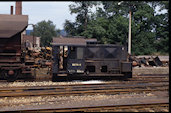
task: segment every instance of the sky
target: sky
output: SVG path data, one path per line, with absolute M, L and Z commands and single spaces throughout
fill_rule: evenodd
M 57 2 L 58 1 L 44 2 L 39 2 L 27 1 L 23 1 L 22 4 L 22 14 L 24 15 L 28 15 L 29 20 L 28 21 L 29 24 L 35 24 L 43 20 L 47 21 L 50 20 L 56 25 L 56 29 L 63 29 L 63 24 L 64 24 L 66 19 L 71 21 L 72 22 L 76 21 L 75 20 L 76 15 L 74 14 L 71 15 L 69 9 L 69 5 L 74 3 L 72 2 L 67 1 L 63 1 Z M 10 6 L 12 6 L 14 7 L 13 12 L 15 15 L 15 1 L 10 1 L 12 2 L 0 2 L 0 14 L 10 14 Z M 30 25 L 26 28 L 28 29 L 32 29 L 32 26 Z
M 71 16 L 69 9 L 69 5 L 74 3 L 75 2 L 65 1 L 52 1 L 50 2 L 46 1 L 42 2 L 42 1 L 37 2 L 31 1 L 23 1 L 22 4 L 22 14 L 24 15 L 28 15 L 29 20 L 28 21 L 29 24 L 36 24 L 36 23 L 44 20 L 46 21 L 50 20 L 56 25 L 56 29 L 63 29 L 63 25 L 64 25 L 66 19 L 71 21 L 72 22 L 76 21 L 75 20 L 76 14 L 72 14 Z M 14 15 L 15 13 L 15 1 L 7 2 L 1 2 L 0 0 L 0 14 L 10 14 L 10 6 L 13 6 L 14 8 Z M 32 26 L 30 25 L 26 28 L 28 29 L 32 29 Z

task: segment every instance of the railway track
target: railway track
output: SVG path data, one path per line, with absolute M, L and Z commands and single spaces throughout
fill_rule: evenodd
M 35 113 L 42 112 L 100 112 L 104 111 L 102 112 L 111 111 L 109 112 L 113 111 L 114 112 L 119 111 L 134 112 L 132 111 L 137 112 L 143 112 L 141 111 L 148 112 L 155 112 L 152 110 L 156 110 L 156 109 L 161 112 L 165 110 L 166 108 L 167 110 L 169 106 L 169 102 L 165 101 L 167 102 L 162 102 L 148 103 L 138 104 L 134 104 L 122 105 L 124 104 L 119 105 L 115 105 L 99 106 L 95 106 L 79 107 L 62 108 L 34 108 L 18 110 L 14 110 L 14 112 L 18 112 L 22 113 L 29 112 L 37 112 Z M 10 111 L 5 111 L 8 112 Z
M 103 83 L 93 84 L 83 83 L 85 84 L 73 84 L 57 85 L 53 85 L 35 86 L 31 86 L 11 87 L 1 87 L 0 90 L 0 97 L 9 97 L 26 96 L 30 96 L 49 95 L 75 95 L 90 94 L 94 94 L 98 93 L 103 94 L 111 94 L 126 93 L 130 93 L 137 92 L 135 93 L 142 92 L 161 91 L 167 91 L 169 88 L 169 82 L 168 75 L 160 75 L 156 76 L 152 75 L 141 75 L 143 76 L 138 76 L 127 80 L 125 81 L 112 81 Z
M 113 80 L 117 80 L 122 81 L 122 80 L 131 81 L 135 81 L 136 79 L 136 81 L 140 80 L 138 81 L 143 80 L 145 81 L 145 79 L 148 83 L 148 81 L 155 82 L 159 82 L 157 81 L 161 82 L 164 81 L 162 82 L 168 81 L 169 77 L 169 74 L 142 74 L 140 75 L 133 75 L 133 77 L 131 78 L 126 79 L 120 78 L 119 79 L 117 78 L 112 79 L 110 78 L 105 80 L 111 80 L 109 81 Z M 31 82 L 35 82 L 33 81 L 26 80 L 20 79 L 15 81 L 16 82 L 28 82 L 26 81 Z M 8 81 L 6 80 L 0 80 L 0 83 L 5 83 Z M 38 80 L 38 82 L 41 82 L 41 80 Z M 43 81 L 45 81 L 44 78 Z M 48 80 L 49 82 L 49 79 Z
M 150 80 L 155 78 L 156 80 L 159 79 L 168 79 L 169 78 L 169 74 L 142 74 L 140 75 L 134 75 L 132 76 L 134 77 L 130 78 L 124 80 L 128 80 L 130 81 L 136 79 L 140 78 L 139 79 L 145 78 L 143 79 L 147 80 Z M 17 79 L 19 80 L 15 80 L 15 82 L 28 82 L 26 81 L 30 82 L 34 82 L 32 81 L 34 80 L 30 81 L 26 79 L 27 80 L 21 79 Z M 123 78 L 118 78 L 120 79 L 116 78 L 112 79 L 115 80 L 123 80 L 125 79 Z M 0 79 L 0 82 L 4 83 L 2 82 L 7 82 L 7 80 L 4 80 Z M 38 80 L 39 83 L 41 80 Z M 111 80 L 111 78 L 108 79 Z M 45 81 L 44 78 L 43 81 Z M 108 80 L 107 78 L 106 80 Z M 49 82 L 49 79 L 48 80 Z
M 112 81 L 127 82 L 128 81 L 129 82 L 133 81 L 134 82 L 142 82 L 140 81 L 145 82 L 168 82 L 169 80 L 169 74 L 158 74 L 160 75 L 152 74 L 143 74 L 145 75 L 141 74 L 143 75 L 134 75 L 133 78 L 123 79 L 111 79 L 113 80 L 109 79 L 109 81 L 114 82 Z M 14 82 L 29 82 L 31 81 L 24 80 L 20 79 L 22 80 L 17 80 Z M 7 82 L 7 80 L 0 80 L 0 83 L 14 83 L 12 82 Z M 40 80 L 37 82 L 42 82 Z M 73 81 L 68 81 L 71 82 Z M 32 82 L 34 82 L 33 80 Z M 65 82 L 67 82 L 66 80 Z
M 142 92 L 161 91 L 167 91 L 169 87 L 169 83 L 160 83 L 162 84 L 156 83 L 149 83 L 129 84 L 120 84 L 110 83 L 106 84 L 102 83 L 104 84 L 84 84 L 66 85 L 48 86 L 42 86 L 24 87 L 17 87 L 15 88 L 11 87 L 5 88 L 5 87 L 0 89 L 0 97 L 9 97 L 26 96 L 30 96 L 49 95 L 77 95 L 90 94 L 94 94 L 98 93 L 103 94 L 114 94 L 125 93 Z
M 79 84 L 73 84 L 53 85 L 35 86 L 31 86 L 11 87 L 1 87 L 0 90 L 0 97 L 13 97 L 11 98 L 19 97 L 40 96 L 54 96 L 52 95 L 58 96 L 62 96 L 79 95 L 83 96 L 84 95 L 105 94 L 109 95 L 116 94 L 121 94 L 126 93 L 124 94 L 139 93 L 145 92 L 147 93 L 155 91 L 168 91 L 169 89 L 169 83 L 168 76 L 160 76 L 156 77 L 152 76 L 148 77 L 149 76 L 140 76 L 142 77 L 137 76 L 129 80 L 129 79 L 125 81 L 113 81 L 101 83 L 87 84 L 89 83 Z M 147 110 L 153 110 L 153 108 L 157 109 L 158 107 L 162 113 L 162 109 L 167 109 L 169 105 L 168 102 L 158 103 L 160 102 L 156 103 L 137 104 L 121 105 L 101 106 L 76 107 L 66 108 L 45 108 L 39 109 L 39 108 L 16 110 L 16 112 L 20 111 L 20 113 L 29 111 L 30 112 L 62 112 L 83 111 L 97 111 L 95 112 L 102 111 L 115 111 L 113 112 L 120 111 L 145 111 L 150 112 Z M 0 106 L 9 106 L 7 105 L 3 104 Z M 18 103 L 19 105 L 22 103 Z

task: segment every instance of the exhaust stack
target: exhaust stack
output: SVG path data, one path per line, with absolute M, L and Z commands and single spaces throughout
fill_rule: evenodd
M 13 14 L 13 6 L 11 6 L 11 12 L 10 12 L 12 16 Z
M 20 1 L 16 1 L 15 14 L 18 15 L 22 15 L 22 2 Z

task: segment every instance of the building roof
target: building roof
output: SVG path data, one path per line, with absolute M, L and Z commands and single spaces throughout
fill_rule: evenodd
M 28 16 L 26 15 L 14 15 L 0 14 L 0 38 L 9 38 L 15 35 L 20 32 L 24 31 L 26 28 L 28 24 Z
M 29 41 L 29 42 L 33 43 L 33 36 L 27 35 L 23 35 L 23 42 Z M 34 44 L 36 44 L 36 42 L 37 38 L 41 38 L 39 37 L 34 36 Z

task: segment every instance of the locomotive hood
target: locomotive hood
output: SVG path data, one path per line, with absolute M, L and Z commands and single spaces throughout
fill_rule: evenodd
M 12 15 L 0 14 L 0 38 L 9 38 L 15 35 L 20 32 L 24 31 L 26 28 L 28 24 L 28 15 Z

